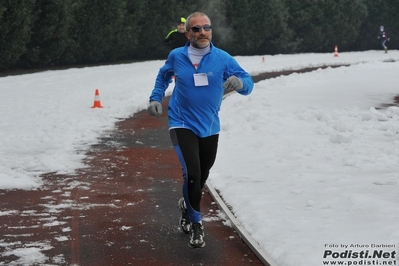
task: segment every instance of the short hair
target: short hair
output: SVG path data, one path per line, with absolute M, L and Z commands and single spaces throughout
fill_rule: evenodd
M 201 16 L 207 17 L 211 25 L 211 21 L 210 19 L 205 13 L 199 12 L 195 12 L 193 13 L 187 17 L 185 25 L 186 31 L 189 31 L 190 29 L 190 24 L 191 18 Z

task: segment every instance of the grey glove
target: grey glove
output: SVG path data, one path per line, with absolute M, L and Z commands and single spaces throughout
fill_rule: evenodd
M 243 83 L 240 79 L 235 76 L 230 76 L 223 85 L 224 89 L 228 91 L 239 90 L 243 89 Z
M 156 101 L 151 101 L 147 109 L 149 115 L 158 117 L 159 118 L 162 113 L 162 106 L 160 102 Z

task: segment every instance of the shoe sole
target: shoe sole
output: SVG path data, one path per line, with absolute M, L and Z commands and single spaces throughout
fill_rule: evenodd
M 180 227 L 182 231 L 186 234 L 190 234 L 189 233 L 191 229 L 191 228 L 190 224 L 187 224 L 187 220 L 181 217 L 179 220 Z
M 182 197 L 178 202 L 178 207 L 181 213 L 181 216 L 179 220 L 179 224 L 181 229 L 185 234 L 189 234 L 189 233 L 191 229 L 190 223 L 188 219 L 184 217 L 183 218 L 184 213 L 184 209 L 181 203 L 182 199 Z
M 200 248 L 201 248 L 205 247 L 205 242 L 204 242 L 200 244 L 193 244 L 189 243 L 188 245 L 191 249 Z

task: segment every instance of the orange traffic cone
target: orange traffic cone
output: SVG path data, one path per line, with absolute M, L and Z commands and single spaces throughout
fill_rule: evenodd
M 336 44 L 334 52 L 334 57 L 338 57 L 338 48 Z
M 96 89 L 95 94 L 94 105 L 90 108 L 103 108 L 103 106 L 101 106 L 100 100 L 99 93 L 98 89 Z

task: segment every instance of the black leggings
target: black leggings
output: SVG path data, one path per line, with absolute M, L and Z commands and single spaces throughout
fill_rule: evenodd
M 183 194 L 185 197 L 186 205 L 190 205 L 196 212 L 200 212 L 200 203 L 202 194 L 202 190 L 209 175 L 209 172 L 215 161 L 217 150 L 219 136 L 218 134 L 203 138 L 201 138 L 194 134 L 191 130 L 183 128 L 170 129 L 170 136 L 180 161 L 182 167 L 184 180 L 183 189 Z M 191 221 L 190 209 L 189 214 Z

